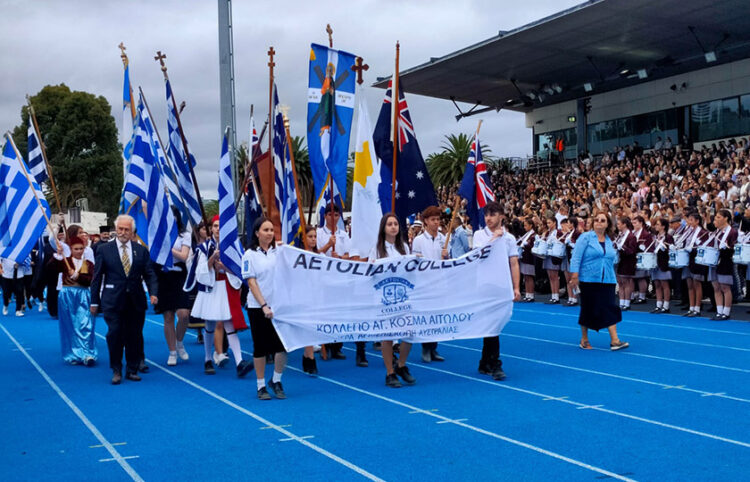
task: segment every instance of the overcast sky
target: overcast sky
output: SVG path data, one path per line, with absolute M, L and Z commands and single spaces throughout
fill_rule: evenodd
M 219 84 L 217 0 L 138 0 L 122 1 L 88 0 L 56 1 L 0 0 L 6 15 L 2 30 L 0 105 L 0 121 L 3 132 L 20 123 L 20 111 L 27 94 L 36 94 L 44 85 L 66 83 L 70 88 L 105 96 L 110 103 L 119 129 L 121 120 L 122 65 L 117 45 L 124 41 L 131 64 L 131 83 L 143 88 L 162 137 L 166 136 L 166 108 L 162 73 L 153 58 L 157 50 L 163 50 L 176 99 L 188 103 L 181 118 L 192 150 L 198 161 L 198 181 L 205 198 L 216 198 L 221 135 L 219 104 Z M 510 30 L 580 3 L 580 0 L 527 0 L 520 3 L 504 0 L 356 1 L 233 1 L 234 57 L 236 86 L 238 142 L 247 142 L 250 104 L 255 104 L 256 122 L 259 130 L 268 111 L 268 46 L 273 45 L 276 51 L 276 78 L 281 103 L 289 105 L 292 135 L 304 135 L 309 48 L 311 42 L 326 44 L 325 24 L 331 23 L 335 47 L 363 57 L 370 69 L 365 75 L 365 87 L 360 93 L 366 96 L 374 123 L 385 91 L 368 87 L 376 78 L 393 74 L 395 42 L 401 43 L 400 69 L 404 70 L 494 36 L 500 30 Z M 531 130 L 524 127 L 524 115 L 507 111 L 479 115 L 456 122 L 457 111 L 450 101 L 411 95 L 406 97 L 424 157 L 438 150 L 446 134 L 474 131 L 478 119 L 483 118 L 482 138 L 497 156 L 525 156 L 531 152 Z

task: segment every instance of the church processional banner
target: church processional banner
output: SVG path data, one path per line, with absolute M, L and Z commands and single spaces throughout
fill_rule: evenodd
M 273 279 L 273 291 L 268 302 L 274 312 L 274 325 L 287 351 L 310 345 L 337 342 L 394 340 L 420 342 L 480 338 L 499 334 L 511 317 L 513 305 L 513 291 L 507 252 L 504 243 L 493 242 L 453 260 L 433 260 L 412 256 L 382 259 L 372 263 L 335 259 L 287 246 L 279 247 Z

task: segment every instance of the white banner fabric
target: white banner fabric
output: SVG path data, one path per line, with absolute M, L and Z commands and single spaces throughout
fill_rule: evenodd
M 513 305 L 513 292 L 507 252 L 504 243 L 493 242 L 456 259 L 434 260 L 411 256 L 383 259 L 373 263 L 351 261 L 331 258 L 285 245 L 279 248 L 273 276 L 273 293 L 269 303 L 274 313 L 273 323 L 287 351 L 311 345 L 336 342 L 396 340 L 419 342 L 480 338 L 498 335 L 511 318 Z

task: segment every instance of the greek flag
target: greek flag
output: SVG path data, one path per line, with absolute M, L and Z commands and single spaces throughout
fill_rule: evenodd
M 274 114 L 273 137 L 273 156 L 275 171 L 275 199 L 281 216 L 282 243 L 293 244 L 301 229 L 301 223 L 295 181 L 291 161 L 291 140 L 287 139 L 283 116 L 280 110 L 277 90 L 274 85 Z
M 34 177 L 37 183 L 40 184 L 49 179 L 39 140 L 37 137 L 37 133 L 34 127 L 32 117 L 30 112 L 29 116 L 28 139 L 28 146 L 29 168 L 30 172 Z
M 126 176 L 130 160 L 133 146 L 133 136 L 135 120 L 135 114 L 133 108 L 133 95 L 129 77 L 129 62 L 126 58 L 124 69 L 123 98 L 122 124 L 121 135 L 121 143 L 123 146 L 123 165 Z
M 283 116 L 279 104 L 279 99 L 276 85 L 274 83 L 273 106 L 273 120 L 272 131 L 273 135 L 272 146 L 272 152 L 274 167 L 274 189 L 276 206 L 281 214 L 284 204 L 284 168 L 285 164 L 284 157 L 284 152 L 286 141 Z
M 231 163 L 229 153 L 228 133 L 225 133 L 223 140 L 220 163 L 218 192 L 219 196 L 219 219 L 220 227 L 219 240 L 220 260 L 229 271 L 235 276 L 242 279 L 241 262 L 243 250 L 239 242 L 237 220 Z
M 197 191 L 192 181 L 191 172 L 191 168 L 195 166 L 195 159 L 191 154 L 188 165 L 183 147 L 182 140 L 183 133 L 181 133 L 177 119 L 177 114 L 174 109 L 174 104 L 172 90 L 169 80 L 166 80 L 166 87 L 168 130 L 169 140 L 168 155 L 173 168 L 176 181 L 179 188 L 180 196 L 184 203 L 184 210 L 187 217 L 182 220 L 186 226 L 189 222 L 198 227 L 202 219 L 201 209 L 198 199 Z
M 2 151 L 2 158 L 0 162 L 0 257 L 12 260 L 20 264 L 26 260 L 46 227 L 45 213 L 50 217 L 50 208 L 37 183 L 28 175 L 28 171 L 23 160 L 20 156 L 10 135 L 6 134 L 6 142 Z
M 167 267 L 173 266 L 173 258 L 171 250 L 178 236 L 177 226 L 172 212 L 169 206 L 165 184 L 159 168 L 158 153 L 158 145 L 153 143 L 154 133 L 150 128 L 151 124 L 141 99 L 138 105 L 136 123 L 133 139 L 133 150 L 128 175 L 125 186 L 124 194 L 133 206 L 143 206 L 144 200 L 147 226 L 147 236 L 146 243 L 149 248 L 151 260 L 160 265 Z
M 325 208 L 331 203 L 331 188 L 330 175 L 325 186 L 325 187 L 317 199 L 315 210 L 318 214 L 319 225 L 322 226 L 325 224 Z M 344 210 L 344 202 L 340 193 L 334 183 L 333 186 L 334 191 L 333 199 L 335 204 L 339 209 L 342 215 L 339 219 L 337 226 L 337 230 L 339 229 L 344 230 L 345 226 L 343 214 Z

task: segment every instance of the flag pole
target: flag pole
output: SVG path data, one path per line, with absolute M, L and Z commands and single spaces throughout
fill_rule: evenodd
M 296 171 L 292 140 L 290 132 L 290 126 L 288 117 L 284 114 L 284 125 L 286 137 L 286 147 L 289 151 L 296 196 L 298 205 L 302 234 L 302 239 L 305 250 L 309 250 L 305 234 L 306 228 L 303 209 L 301 204 L 300 193 Z
M 269 108 L 268 119 L 269 141 L 268 140 L 269 169 L 268 167 L 271 190 L 269 194 L 269 199 L 273 199 L 275 189 L 272 188 L 275 186 L 275 168 L 273 160 L 273 102 L 274 80 L 274 68 L 275 64 L 274 59 L 275 51 L 272 45 L 270 46 L 268 51 L 269 61 L 267 65 L 269 66 Z M 267 213 L 270 219 L 272 204 L 269 204 Z
M 152 126 L 157 136 L 158 142 L 168 166 L 169 167 L 172 180 L 177 187 L 177 191 L 183 206 L 187 206 L 181 192 L 179 183 L 175 176 L 175 170 L 167 154 L 155 123 L 153 121 L 153 117 L 146 99 L 141 87 L 139 85 L 138 89 L 150 119 L 152 119 Z M 189 220 L 183 220 L 184 225 L 188 224 Z M 165 184 L 165 191 L 168 195 L 168 190 Z M 167 199 L 171 199 L 169 195 Z
M 43 159 L 49 176 L 50 182 L 56 202 L 58 212 L 62 213 L 62 210 L 57 189 L 54 180 L 50 164 L 49 164 L 46 152 L 46 147 L 42 139 L 35 114 L 35 112 L 29 96 L 26 96 L 32 122 L 41 150 Z
M 129 60 L 125 52 L 126 48 L 122 42 L 117 46 L 121 51 L 121 58 L 125 69 L 129 66 Z M 132 87 L 129 86 L 130 92 L 129 92 L 131 103 L 130 101 L 131 116 L 134 121 L 136 117 L 136 112 L 135 105 L 133 99 Z
M 396 47 L 395 66 L 392 92 L 393 126 L 393 148 L 392 171 L 391 211 L 396 213 L 396 190 L 397 168 L 397 157 L 399 146 L 399 130 L 398 126 L 399 112 L 399 66 L 400 46 L 397 40 Z
M 198 202 L 200 206 L 203 223 L 207 230 L 210 229 L 201 196 L 197 181 L 190 157 L 186 138 L 182 126 L 180 117 L 176 103 L 174 91 L 172 89 L 172 101 L 183 147 L 186 159 L 185 161 L 190 170 L 192 180 Z M 160 51 L 157 51 L 157 55 L 153 58 L 160 63 L 165 81 L 169 80 L 167 72 L 167 68 L 164 61 L 167 56 Z
M 22 171 L 37 202 L 39 209 L 41 210 L 46 221 L 51 235 L 56 234 L 52 226 L 52 222 L 44 209 L 38 196 L 36 189 L 34 189 L 33 184 L 26 169 L 23 159 L 9 132 L 4 135 L 13 148 Z M 63 257 L 67 268 L 72 269 L 67 260 L 67 258 Z
M 452 226 L 460 206 L 460 197 L 457 193 L 456 198 L 454 205 L 454 208 L 452 213 L 450 225 L 448 227 L 448 231 L 444 245 L 442 249 L 447 249 L 449 244 L 452 233 Z M 480 149 L 479 148 L 478 141 L 478 134 L 480 130 L 483 121 L 479 120 L 474 139 L 477 144 L 476 150 Z

